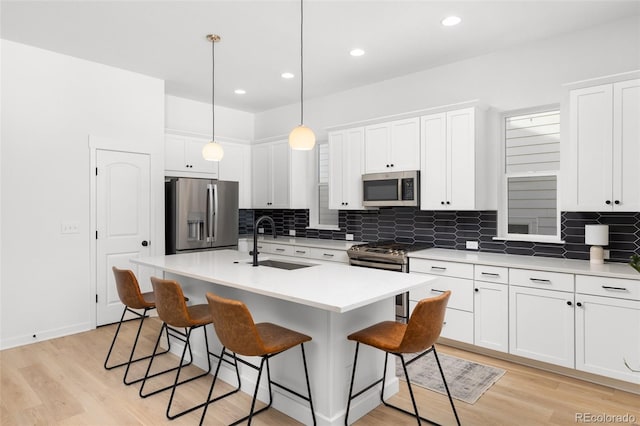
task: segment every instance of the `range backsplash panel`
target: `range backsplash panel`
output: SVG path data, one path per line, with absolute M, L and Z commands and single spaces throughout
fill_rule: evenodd
M 589 224 L 608 224 L 610 241 L 606 249 L 610 250 L 610 261 L 627 262 L 632 254 L 640 254 L 640 212 L 623 213 L 601 212 L 561 212 L 561 236 L 566 244 L 559 244 L 493 240 L 497 233 L 497 211 L 423 211 L 417 208 L 397 207 L 366 211 L 339 211 L 339 231 L 308 229 L 309 217 L 308 210 L 240 210 L 239 223 L 240 234 L 252 234 L 254 220 L 264 214 L 275 219 L 277 235 L 289 235 L 289 230 L 295 230 L 298 237 L 345 240 L 345 233 L 353 234 L 356 241 L 369 241 L 390 240 L 407 243 L 421 242 L 434 247 L 465 250 L 467 240 L 478 241 L 479 251 L 588 260 L 590 247 L 584 244 L 584 225 Z M 271 233 L 267 223 L 265 233 Z

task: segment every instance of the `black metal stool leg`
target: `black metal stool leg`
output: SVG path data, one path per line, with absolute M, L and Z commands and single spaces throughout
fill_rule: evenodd
M 458 426 L 460 425 L 460 421 L 450 392 L 439 360 L 435 346 L 433 346 L 433 353 L 435 358 L 442 378 L 450 403 L 451 406 Z
M 358 354 L 359 347 L 360 343 L 356 341 L 356 346 L 353 365 L 352 373 L 349 392 L 348 402 L 345 415 L 345 426 L 348 426 L 348 418 L 350 407 L 351 402 L 354 397 L 353 394 L 353 389 L 356 369 Z
M 304 343 L 303 342 L 300 346 L 301 348 L 303 363 L 308 394 L 311 413 L 312 415 L 313 425 L 315 426 L 317 424 L 312 399 L 311 390 L 308 372 L 304 347 Z

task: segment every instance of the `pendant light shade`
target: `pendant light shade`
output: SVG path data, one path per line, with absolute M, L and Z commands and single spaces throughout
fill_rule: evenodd
M 213 34 L 208 34 L 207 39 L 212 43 L 212 121 L 212 140 L 203 147 L 202 154 L 204 159 L 210 161 L 220 161 L 224 155 L 224 150 L 222 146 L 215 141 L 215 105 L 214 101 L 215 87 L 215 44 L 221 40 L 220 36 Z
M 311 150 L 315 145 L 315 135 L 312 130 L 304 125 L 304 106 L 303 102 L 304 98 L 303 94 L 304 84 L 303 61 L 303 25 L 304 21 L 303 4 L 303 0 L 301 0 L 300 3 L 300 74 L 300 109 L 300 125 L 292 130 L 289 135 L 289 144 L 292 149 L 297 150 Z

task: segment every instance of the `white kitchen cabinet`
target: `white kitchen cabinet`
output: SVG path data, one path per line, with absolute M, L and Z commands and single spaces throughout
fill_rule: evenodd
M 362 203 L 362 183 L 361 176 L 364 172 L 364 127 L 359 127 L 329 133 L 328 139 L 329 149 L 329 209 L 340 210 L 364 210 Z
M 640 210 L 640 168 L 640 119 L 640 80 L 636 79 L 571 90 L 569 94 L 569 143 L 564 149 L 568 150 L 563 157 L 563 167 L 566 171 L 566 185 L 563 197 L 563 210 L 574 211 L 636 211 Z
M 483 347 L 503 352 L 508 352 L 509 311 L 508 306 L 509 301 L 508 272 L 507 268 L 492 267 L 483 265 L 475 265 L 474 298 L 474 344 Z
M 224 158 L 218 163 L 219 171 L 218 178 L 221 180 L 239 182 L 239 208 L 246 209 L 251 208 L 251 146 L 246 144 L 241 144 L 220 142 L 224 150 Z
M 252 199 L 253 208 L 308 208 L 309 178 L 309 172 L 313 153 L 309 151 L 291 151 L 287 141 L 260 144 L 253 146 L 252 159 Z
M 421 117 L 421 210 L 481 210 L 497 208 L 497 181 L 495 148 L 491 145 L 486 131 L 484 110 L 476 107 L 433 114 Z
M 509 353 L 520 356 L 570 368 L 574 368 L 574 293 L 510 285 L 509 290 Z
M 418 117 L 365 126 L 365 173 L 404 171 L 418 170 L 420 166 L 420 122 Z
M 205 160 L 202 156 L 202 147 L 210 141 L 204 139 L 175 135 L 165 135 L 165 170 L 167 175 L 181 177 L 189 177 L 218 178 L 218 162 Z
M 634 383 L 640 384 L 640 372 L 633 372 L 625 365 L 625 361 L 633 369 L 640 370 L 640 281 L 576 275 L 576 307 L 575 314 L 576 336 L 576 369 Z

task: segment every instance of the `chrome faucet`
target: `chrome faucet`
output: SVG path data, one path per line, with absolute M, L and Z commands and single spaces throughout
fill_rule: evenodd
M 255 222 L 253 232 L 253 250 L 251 254 L 253 255 L 253 259 L 252 266 L 258 266 L 258 252 L 257 241 L 258 227 L 261 222 L 265 220 L 271 224 L 272 234 L 273 238 L 277 238 L 276 233 L 275 222 L 271 217 L 267 216 L 260 216 Z

